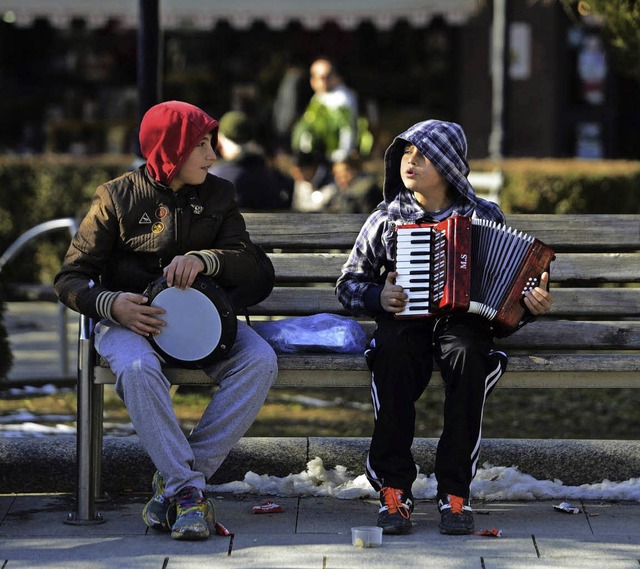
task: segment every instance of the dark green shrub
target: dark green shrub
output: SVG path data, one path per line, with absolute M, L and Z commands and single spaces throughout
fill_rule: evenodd
M 87 210 L 92 196 L 98 185 L 121 174 L 130 168 L 133 158 L 129 156 L 78 157 L 65 155 L 22 158 L 10 157 L 0 157 L 0 252 L 4 252 L 24 232 L 45 221 L 66 217 L 81 219 Z M 68 233 L 61 231 L 38 240 L 23 250 L 20 255 L 3 269 L 2 279 L 5 283 L 16 282 L 35 282 L 50 283 L 68 246 L 70 237 Z
M 505 181 L 500 197 L 500 204 L 505 213 L 612 214 L 623 214 L 640 213 L 640 162 L 536 159 L 509 159 L 499 164 L 488 161 L 474 161 L 471 165 L 475 171 L 490 171 L 494 169 L 502 169 Z
M 6 306 L 3 298 L 0 297 L 0 383 L 5 379 L 13 364 L 13 355 L 10 348 L 8 336 L 8 333 L 5 326 L 4 318 L 6 310 Z M 0 294 L 2 294 L 1 289 Z

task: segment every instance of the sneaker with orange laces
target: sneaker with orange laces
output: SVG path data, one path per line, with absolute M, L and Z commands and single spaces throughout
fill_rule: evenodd
M 412 525 L 410 517 L 414 507 L 413 497 L 411 492 L 389 487 L 383 487 L 380 492 L 380 507 L 377 522 L 377 526 L 382 528 L 384 534 L 404 534 L 410 532 Z
M 454 535 L 467 535 L 474 532 L 474 522 L 473 513 L 468 500 L 451 494 L 439 495 L 438 507 L 441 517 L 440 528 L 441 534 Z

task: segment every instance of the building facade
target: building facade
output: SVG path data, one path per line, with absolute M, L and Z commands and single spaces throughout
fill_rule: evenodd
M 274 0 L 271 15 L 254 14 L 241 21 L 237 17 L 203 18 L 199 24 L 175 16 L 161 28 L 158 99 L 186 99 L 218 116 L 231 109 L 245 109 L 255 117 L 264 144 L 273 143 L 273 105 L 284 78 L 293 68 L 304 78 L 311 60 L 321 54 L 335 59 L 348 85 L 358 93 L 361 114 L 367 118 L 375 136 L 374 154 L 380 156 L 394 135 L 419 119 L 437 118 L 461 122 L 468 134 L 470 157 L 487 157 L 492 126 L 492 81 L 491 70 L 493 2 L 472 1 L 443 2 L 408 0 L 417 6 L 399 6 L 397 13 L 374 12 L 385 3 L 360 2 L 369 12 L 346 0 L 344 6 L 354 6 L 353 13 L 342 12 L 288 16 L 286 0 Z M 132 151 L 139 114 L 139 27 L 129 8 L 119 17 L 73 12 L 65 16 L 33 11 L 31 20 L 24 20 L 29 0 L 22 2 L 23 12 L 11 11 L 11 3 L 1 0 L 0 45 L 1 111 L 0 153 L 62 152 L 83 154 Z M 627 78 L 616 68 L 599 23 L 568 9 L 562 1 L 506 1 L 507 31 L 502 148 L 504 156 L 608 158 L 640 158 L 637 81 Z M 78 10 L 97 3 L 71 2 Z M 190 2 L 179 3 L 187 14 Z M 308 3 L 293 2 L 302 10 Z

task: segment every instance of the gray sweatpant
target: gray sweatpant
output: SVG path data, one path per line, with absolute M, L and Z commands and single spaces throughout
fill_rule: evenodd
M 204 490 L 207 479 L 214 474 L 230 451 L 251 425 L 258 413 L 277 375 L 277 358 L 271 346 L 245 323 L 239 321 L 236 341 L 228 356 L 205 370 L 219 385 L 198 424 L 187 437 L 182 430 L 173 408 L 170 392 L 170 384 L 162 372 L 160 357 L 145 338 L 122 326 L 103 319 L 95 328 L 95 348 L 108 362 L 116 377 L 116 391 L 125 404 L 141 443 L 166 481 L 166 495 L 173 496 L 186 485 Z

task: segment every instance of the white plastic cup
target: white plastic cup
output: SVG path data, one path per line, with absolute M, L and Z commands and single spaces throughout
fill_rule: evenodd
M 382 528 L 374 526 L 360 526 L 351 528 L 352 534 L 352 545 L 356 547 L 367 548 L 380 547 L 382 543 Z

